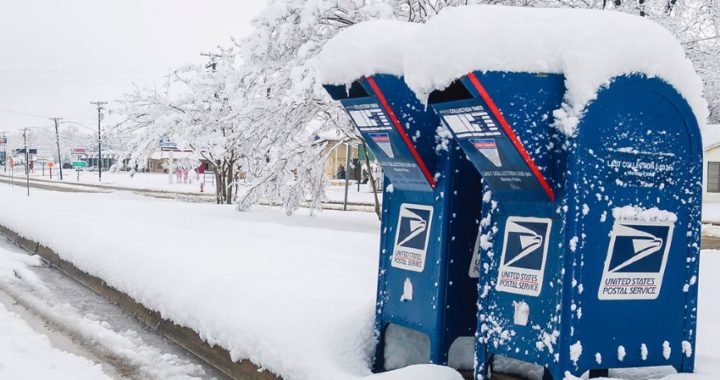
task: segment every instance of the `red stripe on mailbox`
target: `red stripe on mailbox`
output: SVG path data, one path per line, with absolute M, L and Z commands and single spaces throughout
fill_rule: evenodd
M 532 172 L 548 196 L 551 202 L 554 202 L 555 197 L 554 192 L 547 181 L 539 170 L 539 169 L 530 156 L 496 105 L 485 89 L 481 84 L 474 72 L 470 72 L 468 77 L 473 85 L 487 105 L 491 112 L 499 122 L 501 126 Z
M 388 103 L 382 92 L 379 88 L 372 76 L 366 78 L 370 86 L 381 104 L 381 105 L 405 143 L 411 154 L 420 168 L 427 181 L 433 189 L 437 186 L 435 180 L 417 151 L 402 125 L 397 118 Z

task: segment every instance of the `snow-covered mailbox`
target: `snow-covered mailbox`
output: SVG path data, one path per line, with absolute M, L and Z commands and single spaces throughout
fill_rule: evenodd
M 444 364 L 472 369 L 472 350 L 458 348 L 464 343 L 471 348 L 476 327 L 477 276 L 469 274 L 473 251 L 478 234 L 481 201 L 477 196 L 481 189 L 480 177 L 461 151 L 448 139 L 436 141 L 436 132 L 441 123 L 435 113 L 421 104 L 402 79 L 402 49 L 417 25 L 399 22 L 375 21 L 357 25 L 349 28 L 327 43 L 318 59 L 318 68 L 326 90 L 333 98 L 340 101 L 382 166 L 386 183 L 383 195 L 379 276 L 376 313 L 376 325 L 379 338 L 374 366 L 376 370 L 390 369 L 419 362 Z
M 704 121 L 708 111 L 701 95 L 701 84 L 678 42 L 665 29 L 643 18 L 612 12 L 472 6 L 448 10 L 433 18 L 416 34 L 405 57 L 405 79 L 411 89 L 430 104 L 451 131 L 491 191 L 492 206 L 483 208 L 480 288 L 476 371 L 480 379 L 491 368 L 497 372 L 517 372 L 530 378 L 559 379 L 589 371 L 592 378 L 614 368 L 668 366 L 684 372 L 693 371 L 702 166 L 698 121 Z M 517 367 L 515 361 L 533 364 Z

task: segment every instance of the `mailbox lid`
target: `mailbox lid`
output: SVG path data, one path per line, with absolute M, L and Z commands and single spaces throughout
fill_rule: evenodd
M 381 164 L 386 174 L 391 180 L 394 187 L 419 191 L 432 191 L 436 185 L 438 158 L 436 150 L 435 134 L 440 122 L 436 115 L 430 110 L 423 106 L 406 85 L 402 78 L 392 75 L 379 74 L 356 81 L 351 87 L 326 85 L 326 89 L 334 99 L 340 100 L 371 150 Z
M 341 101 L 372 152 L 380 163 L 384 172 L 391 180 L 394 188 L 418 191 L 432 191 L 431 187 L 426 174 L 417 163 L 411 151 L 402 137 L 394 127 L 376 99 L 368 97 L 367 98 L 347 100 Z
M 460 145 L 493 191 L 497 200 L 553 202 L 556 196 L 556 192 L 563 184 L 563 157 L 561 148 L 563 137 L 552 125 L 553 120 L 552 113 L 561 106 L 564 93 L 564 77 L 555 74 L 509 73 L 503 72 L 472 72 L 443 91 L 430 95 L 430 103 L 445 125 L 458 140 Z

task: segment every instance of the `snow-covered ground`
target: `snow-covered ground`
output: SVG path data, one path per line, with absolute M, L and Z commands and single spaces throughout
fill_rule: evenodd
M 5 297 L 1 297 L 0 302 L 0 355 L 0 379 L 109 379 L 102 369 L 100 365 L 80 356 L 59 349 L 53 346 L 47 336 L 37 332 L 17 314 L 9 310 L 4 303 Z M 4 248 L 0 248 L 0 282 L 4 283 L 14 278 L 18 281 L 25 272 L 26 265 L 37 265 L 39 261 L 37 257 L 9 253 Z
M 75 169 L 65 169 L 63 182 L 59 180 L 58 172 L 54 169 L 52 181 L 68 185 L 79 184 L 96 185 L 111 187 L 118 187 L 130 189 L 163 191 L 193 194 L 200 194 L 200 182 L 205 181 L 204 193 L 213 195 L 215 190 L 213 179 L 209 176 L 203 177 L 202 173 L 199 177 L 194 177 L 188 183 L 178 182 L 176 177 L 173 177 L 173 184 L 169 183 L 168 175 L 157 173 L 136 173 L 131 176 L 129 172 L 102 172 L 102 182 L 98 182 L 98 172 L 82 172 L 78 180 Z M 348 191 L 348 201 L 354 203 L 361 203 L 374 204 L 374 197 L 369 185 L 363 183 L 359 187 L 351 182 Z M 341 202 L 344 200 L 344 187 L 342 181 L 337 181 L 336 185 L 327 187 L 327 201 Z M 36 168 L 31 175 L 31 179 L 51 181 L 47 167 L 43 176 L 42 170 Z M 24 167 L 17 166 L 14 173 L 18 185 L 25 179 Z M 4 173 L 0 170 L 0 175 L 10 176 L 10 172 Z M 245 187 L 241 183 L 240 192 L 244 191 Z M 382 194 L 378 194 L 378 198 L 382 198 Z
M 3 201 L 0 223 L 53 248 L 65 259 L 181 325 L 194 329 L 209 342 L 226 348 L 236 360 L 247 359 L 288 379 L 355 379 L 367 377 L 381 379 L 460 379 L 460 375 L 452 369 L 433 366 L 412 367 L 379 375 L 370 375 L 369 362 L 373 345 L 373 311 L 376 281 L 379 223 L 372 213 L 326 211 L 311 217 L 303 211 L 290 218 L 276 208 L 260 207 L 249 213 L 237 213 L 232 207 L 151 199 L 124 193 L 102 194 L 72 194 L 37 191 L 27 198 L 23 190 L 0 184 L 0 197 Z M 720 311 L 713 299 L 720 290 L 720 278 L 712 274 L 720 270 L 720 251 L 705 250 L 702 255 L 697 353 L 697 374 L 688 377 L 694 380 L 720 379 Z M 673 375 L 666 379 L 679 379 L 687 376 Z
M 9 311 L 0 303 L 0 354 L 0 378 L 9 379 L 110 379 L 102 370 L 100 366 L 86 359 L 53 347 L 47 337 L 36 332 L 16 314 Z
M 279 209 L 260 207 L 249 213 L 237 213 L 232 206 L 186 203 L 146 198 L 125 193 L 103 194 L 67 194 L 37 190 L 27 198 L 23 189 L 0 185 L 0 199 L 4 199 L 0 223 L 53 248 L 65 259 L 181 325 L 192 328 L 209 342 L 227 348 L 234 359 L 247 359 L 288 379 L 353 379 L 370 375 L 369 362 L 373 345 L 373 313 L 376 282 L 379 223 L 373 213 L 324 212 L 312 217 L 301 211 L 295 217 L 287 217 Z M 382 379 L 459 379 L 460 375 L 450 368 L 421 366 L 375 376 Z
M 98 172 L 81 171 L 78 181 L 77 171 L 73 169 L 63 169 L 63 179 L 62 183 L 73 184 L 81 184 L 98 185 L 129 188 L 134 189 L 144 189 L 190 193 L 200 193 L 200 182 L 206 181 L 206 192 L 214 193 L 214 183 L 212 178 L 208 175 L 203 180 L 203 175 L 190 177 L 187 183 L 177 181 L 176 177 L 173 177 L 173 183 L 169 184 L 169 179 L 167 174 L 154 173 L 136 173 L 132 177 L 129 172 L 122 171 L 118 172 L 109 172 L 103 171 L 102 176 L 102 181 L 100 182 L 98 176 Z M 31 178 L 47 180 L 51 180 L 49 174 L 48 168 L 45 169 L 44 176 L 42 169 L 36 167 L 31 175 Z M 23 166 L 16 166 L 14 173 L 15 179 L 24 179 L 25 174 Z M 58 169 L 56 167 L 53 171 L 52 181 L 60 182 Z M 0 172 L 0 174 L 10 175 L 10 173 L 4 173 Z
M 716 203 L 704 202 L 702 209 L 702 218 L 703 222 L 720 223 L 720 203 Z
M 374 196 L 370 186 L 366 184 L 361 184 L 359 190 L 357 185 L 350 185 L 348 189 L 348 201 L 353 202 L 370 204 L 374 204 Z M 330 201 L 341 202 L 344 200 L 344 194 L 345 190 L 344 186 L 330 186 L 326 192 L 327 199 Z M 381 203 L 382 200 L 382 194 L 378 192 L 378 198 Z
M 30 257 L 19 248 L 6 243 L 0 236 L 0 306 L 20 317 L 34 330 L 34 334 L 47 336 L 51 345 L 57 349 L 80 356 L 90 361 L 101 364 L 103 372 L 112 378 L 121 379 L 126 378 L 169 379 L 226 378 L 213 368 L 207 366 L 192 355 L 149 329 L 106 299 L 64 275 L 59 271 L 43 265 L 37 256 Z M 5 376 L 0 364 L 0 378 L 5 379 L 25 378 L 29 379 L 64 378 L 60 376 Z M 11 328 L 13 324 L 8 324 L 0 329 Z M 60 361 L 54 365 L 63 366 L 64 362 Z M 4 358 L 0 353 L 0 363 Z

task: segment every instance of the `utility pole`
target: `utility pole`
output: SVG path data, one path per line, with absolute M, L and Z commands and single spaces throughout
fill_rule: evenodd
M 31 195 L 30 194 L 29 175 L 29 152 L 27 142 L 27 132 L 28 132 L 30 128 L 24 128 L 22 129 L 23 133 L 24 148 L 25 158 L 25 168 L 26 180 L 27 196 Z
M 206 57 L 210 58 L 210 62 L 204 67 L 211 69 L 214 73 L 216 70 L 217 64 L 216 59 L 221 57 L 225 57 L 225 55 L 216 53 L 209 53 L 201 52 L 200 55 Z
M 108 102 L 98 101 L 96 102 L 89 102 L 97 107 L 98 117 L 98 163 L 99 183 L 102 179 L 102 165 L 101 130 L 102 110 L 104 109 L 103 105 L 107 104 Z
M 49 119 L 54 121 L 55 130 L 56 134 L 56 142 L 58 158 L 58 165 L 60 173 L 60 179 L 62 182 L 63 178 L 62 165 L 59 138 L 59 134 L 58 130 L 59 122 L 63 118 L 58 118 L 57 117 Z
M 7 171 L 7 148 L 6 150 L 7 144 L 7 138 L 6 133 L 9 131 L 0 131 L 0 134 L 2 134 L 2 136 L 0 136 L 0 143 L 3 147 L 3 161 L 4 167 L 3 172 L 6 173 Z

